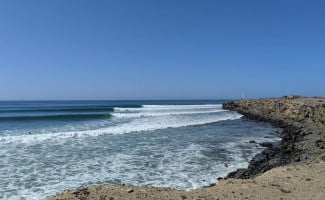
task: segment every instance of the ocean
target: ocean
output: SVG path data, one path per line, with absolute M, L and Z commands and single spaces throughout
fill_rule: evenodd
M 204 100 L 200 101 L 0 101 L 0 199 L 17 200 L 38 200 L 66 189 L 70 189 L 97 184 L 115 184 L 122 183 L 136 185 L 145 185 L 176 188 L 182 190 L 188 190 L 209 185 L 216 182 L 218 177 L 222 177 L 239 168 L 247 167 L 250 160 L 265 148 L 248 141 L 254 140 L 258 142 L 272 142 L 281 140 L 277 135 L 278 129 L 268 124 L 242 119 L 239 113 L 222 109 L 223 100 Z

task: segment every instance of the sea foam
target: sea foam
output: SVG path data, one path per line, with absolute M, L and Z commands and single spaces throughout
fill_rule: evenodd
M 114 113 L 111 115 L 121 118 L 131 118 L 129 121 L 123 122 L 116 125 L 92 130 L 76 131 L 70 131 L 54 132 L 35 134 L 28 134 L 0 137 L 0 143 L 4 144 L 7 143 L 23 143 L 42 142 L 46 140 L 57 140 L 71 138 L 90 136 L 97 136 L 105 134 L 123 134 L 135 132 L 141 132 L 157 130 L 159 129 L 174 128 L 189 126 L 199 125 L 216 122 L 224 120 L 231 120 L 240 118 L 242 115 L 232 111 L 223 110 L 220 105 L 172 105 L 164 106 L 158 105 L 156 106 L 151 105 L 140 108 L 120 108 L 120 112 L 122 109 L 125 113 Z M 135 112 L 125 112 L 127 109 L 136 110 Z M 180 111 L 184 109 L 188 109 L 185 111 Z
M 221 105 L 207 104 L 209 105 L 149 105 L 126 107 L 115 107 L 110 113 L 113 117 L 102 119 L 84 120 L 77 123 L 68 121 L 65 126 L 52 128 L 45 126 L 29 135 L 26 129 L 21 134 L 19 129 L 14 131 L 6 129 L 0 138 L 0 199 L 18 200 L 22 199 L 37 200 L 64 190 L 97 184 L 112 184 L 123 183 L 137 185 L 148 185 L 162 187 L 170 187 L 185 190 L 193 189 L 215 183 L 217 178 L 237 169 L 248 165 L 248 161 L 257 153 L 261 151 L 263 147 L 247 142 L 252 139 L 258 142 L 269 141 L 276 141 L 275 137 L 264 138 L 265 135 L 272 136 L 274 132 L 274 128 L 250 122 L 238 120 L 242 115 L 232 111 L 223 110 Z M 56 121 L 49 121 L 50 125 Z

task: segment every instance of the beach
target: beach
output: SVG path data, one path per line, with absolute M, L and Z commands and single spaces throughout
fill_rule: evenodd
M 239 168 L 246 168 L 251 159 L 266 148 L 257 143 L 273 143 L 280 140 L 277 133 L 282 130 L 266 123 L 243 119 L 241 114 L 235 111 L 226 110 L 221 107 L 225 100 L 199 100 L 195 101 L 189 100 L 167 101 L 36 101 L 0 102 L 0 158 L 0 199 L 21 200 L 19 199 L 38 200 L 65 190 L 88 186 L 107 184 L 113 185 L 118 184 L 172 188 L 185 191 L 215 184 L 218 177 L 223 177 Z M 253 139 L 256 143 L 249 143 Z
M 325 1 L 212 1 L 154 1 L 144 0 L 46 1 L 40 0 L 24 1 L 6 0 L 0 2 L 0 56 L 0 200 L 185 200 L 271 199 L 282 200 L 325 200 L 325 61 L 324 56 L 325 48 Z
M 279 134 L 282 139 L 279 143 L 267 143 L 259 144 L 267 147 L 264 151 L 256 155 L 251 161 L 247 168 L 239 169 L 220 179 L 216 185 L 187 191 L 183 191 L 167 188 L 145 187 L 139 187 L 127 185 L 101 185 L 81 188 L 73 190 L 68 190 L 53 196 L 48 197 L 49 200 L 58 199 L 132 199 L 248 199 L 325 199 L 325 151 L 324 147 L 325 135 L 325 98 L 302 98 L 289 96 L 283 98 L 233 101 L 229 102 L 223 104 L 223 108 L 241 113 L 246 118 L 270 123 L 274 126 L 282 128 L 282 130 Z M 257 141 L 250 141 L 253 143 Z

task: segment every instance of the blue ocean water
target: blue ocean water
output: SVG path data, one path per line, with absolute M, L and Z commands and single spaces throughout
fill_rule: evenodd
M 261 146 L 249 143 L 250 139 L 258 142 L 277 141 L 276 129 L 267 124 L 241 120 L 241 115 L 233 111 L 223 110 L 221 105 L 222 101 L 24 101 L 1 101 L 0 106 L 0 199 L 43 199 L 47 196 L 65 190 L 87 185 L 123 183 L 137 185 L 149 185 L 163 187 L 169 187 L 186 190 L 200 187 L 215 183 L 218 177 L 224 176 L 238 168 L 245 167 L 253 156 L 263 150 Z

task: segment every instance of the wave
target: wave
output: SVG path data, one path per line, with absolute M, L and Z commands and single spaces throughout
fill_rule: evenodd
M 206 104 L 204 105 L 144 105 L 140 108 L 120 108 L 118 107 L 114 109 L 115 111 L 113 114 L 113 116 L 121 118 L 126 118 L 147 117 L 163 116 L 182 115 L 187 115 L 202 114 L 215 113 L 224 111 L 221 104 Z
M 161 112 L 147 112 L 129 113 L 113 113 L 112 116 L 120 118 L 131 118 L 144 117 L 148 117 L 165 116 L 182 115 L 186 115 L 205 114 L 211 114 L 221 112 L 227 112 L 224 110 L 219 110 L 195 111 L 191 110 L 189 111 L 179 111 Z
M 184 109 L 185 108 L 222 108 L 222 104 L 197 104 L 193 105 L 189 104 L 190 105 L 144 105 L 141 107 L 148 108 L 180 108 Z
M 4 109 L 0 110 L 0 113 L 24 113 L 29 112 L 27 113 L 38 112 L 87 112 L 110 111 L 110 112 L 114 111 L 114 108 L 112 107 L 71 107 L 67 108 L 32 108 L 14 109 Z
M 196 109 L 221 109 L 223 105 L 219 104 L 206 104 L 204 105 L 142 105 L 142 107 L 137 107 L 133 108 L 127 107 L 115 107 L 114 110 L 117 111 L 123 112 L 128 111 L 132 111 L 151 110 L 155 110 L 159 111 L 164 110 L 173 110 Z
M 113 105 L 111 106 L 81 106 L 61 107 L 46 107 L 42 108 L 38 107 L 12 107 L 0 108 L 0 113 L 24 113 L 43 112 L 113 112 L 115 107 L 119 109 L 141 108 L 143 106 L 141 105 Z
M 19 143 L 42 142 L 48 140 L 74 138 L 92 136 L 98 136 L 108 134 L 123 134 L 139 132 L 144 132 L 170 128 L 177 128 L 181 127 L 201 125 L 227 120 L 233 120 L 242 117 L 242 115 L 236 112 L 231 111 L 227 111 L 216 115 L 201 117 L 196 118 L 191 116 L 183 117 L 185 116 L 175 116 L 164 118 L 159 118 L 155 119 L 151 118 L 138 118 L 125 123 L 114 126 L 92 130 L 80 131 L 73 131 L 50 133 L 34 134 L 28 135 L 8 136 L 0 137 L 0 142 L 3 143 Z
M 142 105 L 138 105 L 134 104 L 136 105 L 118 105 L 112 106 L 110 107 L 119 108 L 141 108 L 144 106 Z
M 0 121 L 31 121 L 38 120 L 36 121 L 43 120 L 72 120 L 91 119 L 98 119 L 109 118 L 113 115 L 109 114 L 65 114 L 61 115 L 56 115 L 30 116 L 12 116 L 0 117 Z

